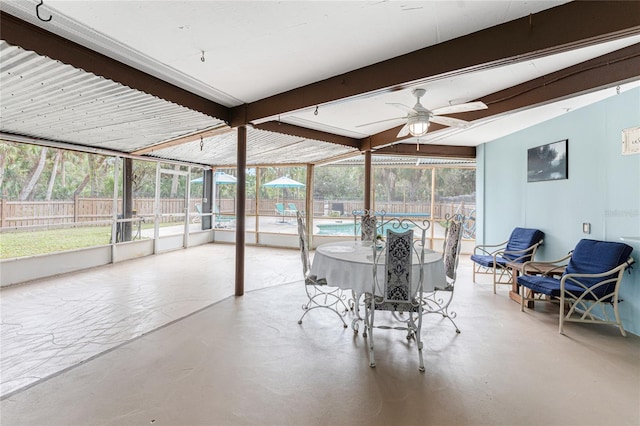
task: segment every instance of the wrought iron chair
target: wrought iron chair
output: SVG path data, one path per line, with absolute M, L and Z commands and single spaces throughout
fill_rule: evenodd
M 446 277 L 445 282 L 435 284 L 433 292 L 428 292 L 423 294 L 424 310 L 424 314 L 435 313 L 439 313 L 444 317 L 449 319 L 456 329 L 456 333 L 460 333 L 460 330 L 453 319 L 458 315 L 455 311 L 450 311 L 449 307 L 453 298 L 462 236 L 464 231 L 464 223 L 463 216 L 457 214 L 452 217 L 447 219 L 447 223 L 445 231 L 445 239 L 443 245 L 443 259 Z
M 543 300 L 539 296 L 546 296 L 546 301 L 559 301 L 560 310 L 559 319 L 559 332 L 563 334 L 564 322 L 573 322 L 608 324 L 617 325 L 622 335 L 626 336 L 618 311 L 619 297 L 619 289 L 624 271 L 635 261 L 631 256 L 633 248 L 623 243 L 584 239 L 579 241 L 573 251 L 564 258 L 549 262 L 537 262 L 529 268 L 526 262 L 523 266 L 525 273 L 517 278 L 521 289 L 521 310 L 524 311 L 525 301 L 534 300 Z M 543 267 L 548 271 L 550 267 L 557 267 L 568 260 L 563 276 L 557 278 L 546 275 L 536 274 L 536 267 Z M 610 318 L 607 307 L 612 307 L 614 319 Z M 527 288 L 533 293 L 527 296 Z
M 407 219 L 392 219 L 381 225 L 387 228 L 384 251 L 373 245 L 373 278 L 372 289 L 370 293 L 365 294 L 364 302 L 365 308 L 363 337 L 368 338 L 369 364 L 373 369 L 376 365 L 374 351 L 374 328 L 401 330 L 406 331 L 408 340 L 415 339 L 419 357 L 419 371 L 425 372 L 422 350 L 421 332 L 423 312 L 423 304 L 419 297 L 422 293 L 426 230 L 429 226 L 429 221 L 424 222 L 425 228 L 415 229 L 416 223 Z M 391 315 L 387 318 L 398 326 L 376 323 L 376 312 L 388 311 Z M 414 230 L 421 231 L 421 237 L 414 240 Z M 418 272 L 413 270 L 414 257 L 419 265 Z M 416 281 L 412 276 L 415 271 L 419 274 Z M 381 274 L 382 266 L 384 266 L 384 274 Z
M 534 260 L 535 254 L 538 248 L 543 242 L 544 233 L 538 229 L 524 228 L 517 227 L 512 232 L 508 240 L 499 244 L 489 245 L 476 245 L 472 254 L 471 259 L 474 264 L 473 269 L 473 282 L 476 283 L 476 274 L 490 274 L 493 278 L 493 292 L 495 295 L 497 284 L 513 284 L 513 278 L 511 269 L 506 265 L 509 263 L 521 263 Z
M 311 266 L 309 255 L 307 234 L 305 225 L 301 214 L 298 210 L 297 217 L 298 230 L 305 289 L 308 299 L 307 303 L 302 305 L 303 313 L 297 323 L 302 325 L 302 321 L 306 314 L 315 309 L 320 308 L 324 308 L 336 313 L 343 323 L 344 328 L 348 327 L 343 317 L 349 309 L 345 301 L 346 297 L 341 289 L 329 286 L 325 279 L 319 279 L 315 276 L 310 274 Z M 344 308 L 342 313 L 339 312 L 340 305 Z
M 362 211 L 354 211 L 352 212 L 354 219 L 354 235 L 357 240 L 358 228 L 360 229 L 360 235 L 361 241 L 367 241 L 374 242 L 378 234 L 378 220 L 374 212 L 368 210 Z

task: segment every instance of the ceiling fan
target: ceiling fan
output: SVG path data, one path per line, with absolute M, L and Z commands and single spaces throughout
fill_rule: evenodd
M 398 138 L 406 136 L 410 134 L 415 137 L 424 136 L 427 132 L 431 121 L 443 125 L 464 128 L 468 127 L 471 123 L 467 121 L 451 117 L 442 116 L 442 114 L 449 114 L 486 109 L 487 105 L 479 101 L 447 106 L 430 110 L 424 107 L 420 102 L 420 98 L 426 93 L 426 89 L 418 88 L 411 91 L 417 100 L 413 108 L 397 103 L 387 103 L 400 108 L 407 112 L 406 117 L 399 117 L 356 126 L 360 127 L 386 121 L 405 119 L 406 123 L 399 132 L 397 136 Z

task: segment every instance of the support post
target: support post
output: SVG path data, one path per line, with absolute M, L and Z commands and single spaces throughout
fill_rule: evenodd
M 372 151 L 368 150 L 364 152 L 365 158 L 364 167 L 365 165 L 364 174 L 364 210 L 367 211 L 371 210 L 372 206 L 371 205 L 372 169 L 372 161 L 371 152 Z
M 240 126 L 237 130 L 237 169 L 236 202 L 236 254 L 235 283 L 235 296 L 242 296 L 244 293 L 244 275 L 245 253 L 245 229 L 246 197 L 246 157 L 247 135 L 247 130 L 246 126 Z
M 307 164 L 306 187 L 305 214 L 305 218 L 306 232 L 308 237 L 308 241 L 307 241 L 309 249 L 311 250 L 313 246 L 313 221 L 313 208 L 314 204 L 313 195 L 314 173 L 314 164 Z
M 133 193 L 132 189 L 133 171 L 133 160 L 130 158 L 123 158 L 123 198 L 122 215 L 124 219 L 132 219 L 133 203 Z M 121 230 L 123 231 L 121 235 L 122 241 L 132 241 L 132 224 L 130 221 L 126 221 L 119 224 Z

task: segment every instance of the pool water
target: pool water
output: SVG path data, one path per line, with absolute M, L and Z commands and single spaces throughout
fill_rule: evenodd
M 319 230 L 316 235 L 344 236 L 351 236 L 360 235 L 360 226 L 359 222 L 356 226 L 355 233 L 354 232 L 354 223 L 324 223 L 322 224 L 317 224 L 315 225 Z M 386 229 L 393 229 L 393 224 L 387 224 L 384 226 L 383 233 L 386 234 Z M 410 228 L 413 228 L 413 225 L 410 225 Z

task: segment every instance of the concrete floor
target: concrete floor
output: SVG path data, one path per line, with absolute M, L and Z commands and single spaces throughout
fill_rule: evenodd
M 608 425 L 640 425 L 640 337 L 622 337 L 615 327 L 568 323 L 565 337 L 557 333 L 557 310 L 540 303 L 534 311 L 520 312 L 519 305 L 508 299 L 506 286 L 495 295 L 485 276 L 479 284 L 471 283 L 471 264 L 466 257 L 460 264 L 454 304 L 461 333 L 457 336 L 449 321 L 427 315 L 423 330 L 425 373 L 418 373 L 415 346 L 406 342 L 403 332 L 381 330 L 376 333 L 376 369 L 368 368 L 365 339 L 345 328 L 334 314 L 317 310 L 310 313 L 301 326 L 297 324 L 305 298 L 298 251 L 247 247 L 246 294 L 239 298 L 233 296 L 234 246 L 210 244 L 0 290 L 2 314 L 2 395 L 0 421 L 1 425 L 265 425 L 397 425 L 401 424 Z

